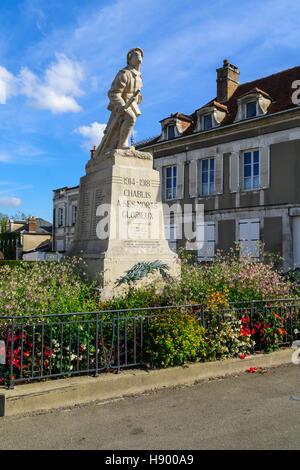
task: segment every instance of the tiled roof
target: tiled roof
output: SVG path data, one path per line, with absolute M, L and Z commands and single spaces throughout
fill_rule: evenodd
M 240 84 L 229 100 L 221 104 L 217 102 L 217 98 L 215 98 L 208 103 L 197 110 L 213 105 L 221 107 L 223 109 L 227 110 L 227 115 L 219 126 L 223 127 L 233 123 L 235 120 L 238 109 L 238 99 L 253 92 L 258 92 L 271 99 L 272 101 L 268 109 L 266 114 L 269 115 L 282 111 L 297 107 L 300 107 L 292 103 L 291 97 L 294 91 L 292 87 L 293 82 L 300 79 L 300 66 L 299 66 L 285 70 L 275 74 L 242 84 Z M 179 113 L 175 114 L 179 116 L 184 116 L 190 120 L 191 124 L 182 134 L 182 136 L 187 136 L 192 134 L 196 126 L 197 116 L 196 112 L 188 116 Z M 157 143 L 160 137 L 160 135 L 149 142 L 147 142 L 147 146 Z
M 262 95 L 266 97 L 267 98 L 272 100 L 272 98 L 269 94 L 262 90 L 256 87 L 251 90 L 247 92 L 243 95 L 240 98 L 248 95 L 257 93 Z
M 29 226 L 28 222 L 24 222 L 24 225 L 13 231 L 16 232 L 21 232 L 39 234 L 51 234 L 52 232 L 52 224 L 49 222 L 41 218 L 37 218 L 36 221 L 36 231 L 34 232 L 29 232 Z
M 178 112 L 176 113 L 171 115 L 161 120 L 160 122 L 162 122 L 168 119 L 177 119 L 189 122 L 193 121 L 192 120 L 191 116 L 189 116 Z
M 196 110 L 198 111 L 203 110 L 203 109 L 215 106 L 216 107 L 227 112 L 228 110 L 227 106 L 220 103 L 215 100 L 213 100 L 211 101 L 205 105 L 198 109 Z
M 291 99 L 293 91 L 292 86 L 293 82 L 300 79 L 300 65 L 291 69 L 286 70 L 254 81 L 241 84 L 239 86 L 229 100 L 223 104 L 227 105 L 229 113 L 220 126 L 224 126 L 233 123 L 235 119 L 237 111 L 237 100 L 256 89 L 267 94 L 273 100 L 266 114 L 269 115 L 281 111 L 296 107 L 298 106 L 292 103 Z

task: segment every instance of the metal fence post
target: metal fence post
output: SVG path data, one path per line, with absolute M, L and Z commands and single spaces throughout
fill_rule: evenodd
M 120 315 L 118 311 L 117 316 L 117 373 L 120 374 Z
M 204 322 L 204 306 L 205 305 L 201 304 L 200 311 L 200 318 L 201 326 L 204 327 L 205 327 Z
M 11 358 L 10 371 L 9 384 L 8 389 L 12 390 L 14 389 L 13 380 L 13 365 L 14 347 L 14 318 L 12 318 L 11 333 Z
M 251 301 L 250 316 L 250 330 L 252 333 L 253 325 L 254 309 L 254 305 L 253 301 Z M 256 349 L 255 343 L 252 348 L 252 353 L 255 353 Z
M 98 329 L 98 318 L 99 316 L 97 312 L 96 317 L 96 350 L 95 367 L 95 377 L 97 377 L 99 376 L 98 369 L 98 365 L 99 347 Z

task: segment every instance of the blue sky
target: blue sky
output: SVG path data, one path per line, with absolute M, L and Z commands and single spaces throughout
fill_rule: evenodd
M 240 69 L 240 81 L 245 82 L 299 65 L 300 23 L 300 2 L 286 0 L 213 0 L 209 2 L 200 0 L 50 0 L 0 0 L 0 212 L 12 214 L 18 210 L 51 220 L 52 216 L 52 190 L 60 187 L 77 185 L 89 158 L 89 150 L 101 140 L 101 133 L 109 116 L 107 92 L 116 73 L 126 63 L 126 53 L 131 47 L 140 46 L 144 51 L 144 62 L 141 69 L 144 83 L 142 113 L 135 126 L 136 141 L 160 133 L 159 121 L 174 112 L 190 113 L 216 96 L 216 70 L 226 58 Z

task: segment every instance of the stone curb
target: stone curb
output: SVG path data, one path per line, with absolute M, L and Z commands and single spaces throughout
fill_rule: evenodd
M 148 371 L 140 370 L 125 370 L 120 374 L 102 373 L 97 377 L 85 376 L 19 385 L 13 390 L 8 390 L 3 387 L 0 388 L 0 416 L 9 416 L 72 406 L 99 400 L 106 400 L 163 388 L 192 384 L 196 381 L 204 379 L 220 377 L 245 371 L 251 367 L 271 367 L 291 363 L 293 348 L 285 348 L 269 354 L 258 354 L 241 359 L 228 359 L 221 361 L 202 363 L 190 363 L 183 366 Z

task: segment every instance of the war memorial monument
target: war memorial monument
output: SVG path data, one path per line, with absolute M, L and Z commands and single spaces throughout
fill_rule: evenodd
M 74 256 L 79 256 L 85 261 L 87 273 L 92 280 L 102 272 L 103 287 L 113 288 L 115 281 L 138 262 L 159 260 L 168 265 L 170 274 L 174 275 L 179 273 L 179 265 L 165 238 L 160 179 L 159 172 L 153 169 L 153 156 L 149 153 L 139 151 L 128 145 L 128 139 L 137 118 L 141 113 L 139 107 L 142 100 L 141 94 L 142 82 L 140 68 L 143 58 L 143 51 L 139 48 L 134 48 L 127 53 L 127 66 L 121 69 L 116 76 L 108 93 L 109 101 L 108 108 L 111 112 L 102 140 L 86 165 L 86 175 L 80 179 L 79 202 L 74 241 L 68 254 Z

